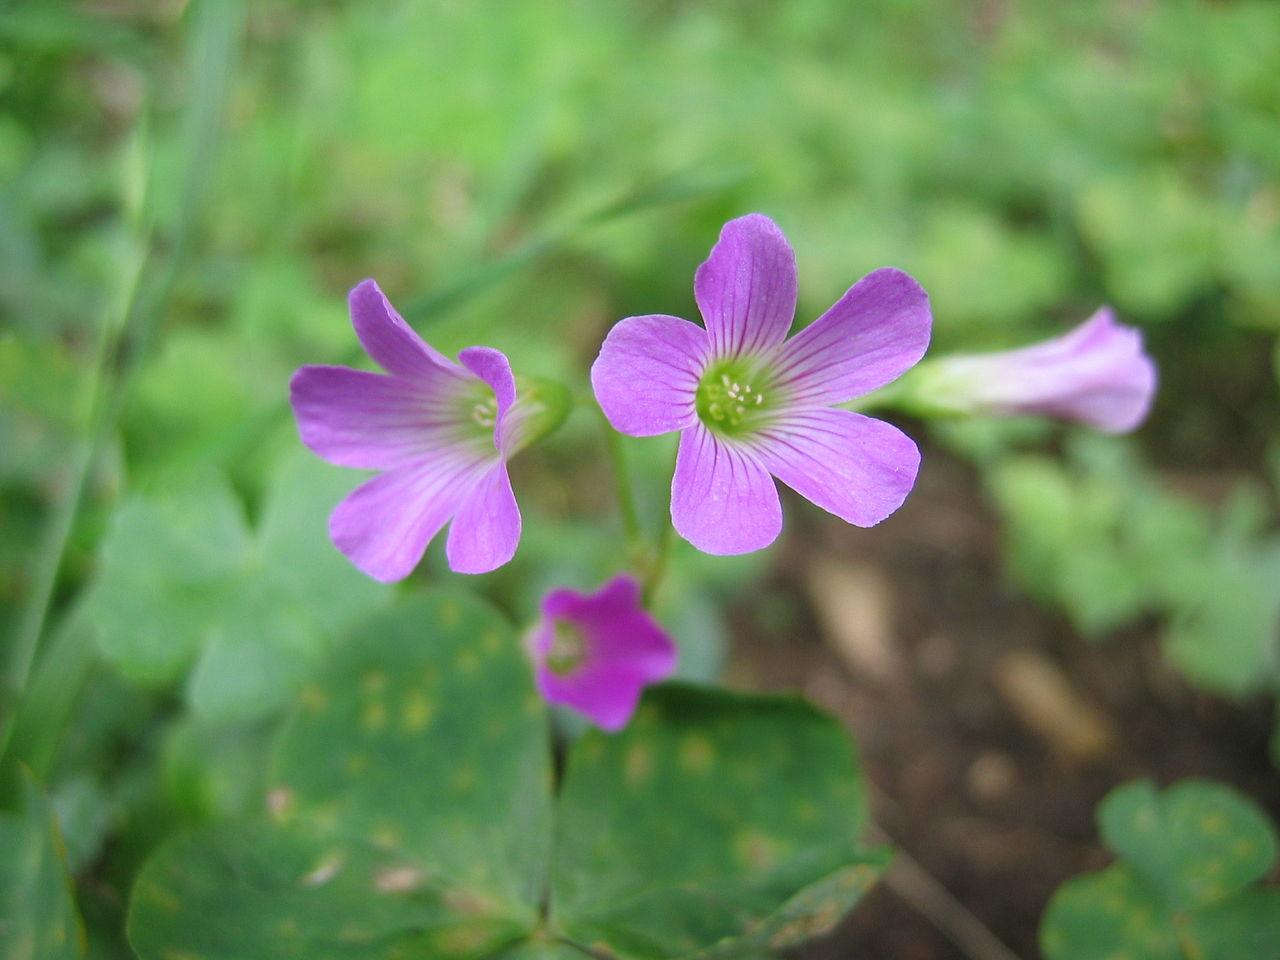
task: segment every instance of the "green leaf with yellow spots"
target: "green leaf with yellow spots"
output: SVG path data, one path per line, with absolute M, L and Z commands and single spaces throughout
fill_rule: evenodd
M 305 687 L 283 730 L 268 778 L 265 814 L 245 822 L 218 825 L 173 839 L 144 868 L 133 890 L 129 938 L 143 960 L 428 960 L 432 958 L 562 960 L 586 956 L 651 960 L 679 957 L 736 960 L 768 956 L 832 927 L 879 876 L 888 854 L 860 846 L 866 799 L 853 747 L 838 722 L 797 699 L 744 696 L 675 683 L 652 691 L 623 735 L 587 734 L 572 750 L 552 829 L 551 755 L 547 709 L 534 692 L 527 658 L 509 625 L 481 601 L 443 594 L 412 599 L 367 621 L 336 649 L 327 669 Z
M 1276 857 L 1276 833 L 1260 809 L 1228 787 L 1210 781 L 1187 779 L 1159 792 L 1151 781 L 1137 781 L 1113 791 L 1100 805 L 1098 817 L 1104 841 L 1149 883 L 1161 891 L 1166 901 L 1176 908 L 1194 907 L 1220 901 L 1266 875 Z
M 417 597 L 364 622 L 338 649 L 320 677 L 302 689 L 299 705 L 285 725 L 270 776 L 265 815 L 246 823 L 225 824 L 174 839 L 143 869 L 135 886 L 129 920 L 130 939 L 143 960 L 293 960 L 492 956 L 531 933 L 537 925 L 551 837 L 550 750 L 545 712 L 533 689 L 526 658 L 510 626 L 488 606 L 462 596 Z
M 616 737 L 590 732 L 573 747 L 559 803 L 559 828 L 552 884 L 552 918 L 577 942 L 606 944 L 612 953 L 626 957 L 736 956 L 788 946 L 831 928 L 875 880 L 888 858 L 859 844 L 866 810 L 863 784 L 850 740 L 835 720 L 798 699 L 748 696 L 672 683 L 650 692 L 627 730 Z
M 1041 928 L 1041 945 L 1048 960 L 1231 960 L 1235 958 L 1280 956 L 1280 891 L 1253 885 L 1270 871 L 1276 857 L 1276 834 L 1257 806 L 1224 785 L 1202 780 L 1184 780 L 1161 792 L 1150 781 L 1138 781 L 1114 790 L 1098 808 L 1102 838 L 1122 859 L 1106 870 L 1072 879 L 1061 887 L 1050 903 Z
M 63 844 L 48 801 L 30 776 L 23 770 L 15 809 L 0 811 L 0 954 L 17 960 L 71 960 L 84 956 L 84 938 L 73 900 Z
M 1116 864 L 1104 870 L 1068 880 L 1055 894 L 1050 902 L 1040 933 L 1041 949 L 1048 960 L 1184 960 L 1170 914 L 1158 893 L 1124 864 Z

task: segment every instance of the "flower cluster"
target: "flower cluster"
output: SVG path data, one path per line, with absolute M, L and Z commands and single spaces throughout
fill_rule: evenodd
M 933 314 L 924 288 L 900 269 L 884 268 L 865 275 L 816 320 L 788 339 L 797 303 L 796 256 L 775 222 L 754 213 L 728 222 L 692 284 L 702 324 L 663 314 L 627 317 L 610 330 L 590 371 L 595 398 L 614 430 L 636 437 L 680 433 L 671 491 L 671 521 L 678 534 L 707 554 L 738 554 L 765 548 L 783 527 L 777 480 L 850 525 L 872 526 L 899 509 L 914 485 L 921 458 L 914 441 L 889 423 L 840 407 L 891 383 L 920 362 L 929 344 Z M 410 575 L 435 535 L 449 525 L 445 551 L 451 570 L 472 574 L 492 571 L 515 556 L 522 522 L 507 470 L 507 461 L 529 443 L 536 406 L 521 394 L 506 355 L 491 347 L 469 346 L 454 362 L 426 343 L 399 315 L 372 279 L 351 290 L 350 309 L 356 336 L 384 374 L 331 366 L 303 366 L 291 381 L 291 399 L 302 440 L 317 455 L 340 466 L 381 471 L 340 502 L 330 517 L 330 539 L 363 573 L 392 582 Z M 972 413 L 1033 413 L 1083 422 L 1112 433 L 1134 428 L 1147 414 L 1155 388 L 1155 369 L 1136 334 L 1103 309 L 1076 331 L 1042 344 L 1000 354 L 949 358 L 922 366 L 909 392 L 917 409 Z M 529 643 L 539 689 L 548 700 L 579 710 L 610 731 L 626 724 L 645 685 L 667 678 L 677 665 L 675 645 L 643 607 L 637 583 L 621 575 L 590 596 L 559 588 L 548 594 Z

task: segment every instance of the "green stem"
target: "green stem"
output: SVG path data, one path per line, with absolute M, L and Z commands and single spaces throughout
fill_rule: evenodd
M 909 395 L 909 391 L 904 389 L 903 380 L 899 380 L 840 405 L 842 409 L 865 413 L 867 411 L 898 408 L 902 406 L 903 402 Z
M 105 315 L 100 328 L 82 410 L 77 422 L 83 425 L 86 433 L 77 443 L 72 455 L 68 481 L 50 517 L 34 562 L 30 588 L 24 603 L 0 681 L 0 755 L 9 735 L 17 707 L 27 683 L 52 602 L 57 576 L 90 473 L 113 422 L 108 412 L 113 391 L 111 364 L 119 346 L 118 341 L 136 296 L 140 270 L 134 270 L 129 281 L 124 312 L 125 322 L 113 323 L 110 314 Z
M 665 578 L 675 533 L 672 518 L 668 515 L 664 520 L 655 550 L 644 581 L 642 595 L 643 602 L 646 606 L 651 605 Z M 675 462 L 673 461 L 672 470 L 674 475 Z M 678 446 L 675 458 L 678 459 Z
M 619 510 L 625 534 L 629 543 L 633 549 L 640 547 L 644 541 L 639 521 L 639 513 L 631 480 L 629 466 L 621 435 L 613 428 L 600 410 L 600 418 L 613 471 Z
M 96 445 L 84 440 L 75 452 L 71 469 L 71 478 L 46 527 L 39 551 L 34 562 L 30 588 L 16 630 L 15 636 L 0 684 L 0 714 L 4 725 L 0 740 L 7 734 L 19 700 L 26 685 L 51 603 L 57 576 L 96 450 Z
M 83 617 L 81 607 L 77 606 L 63 618 L 50 638 L 47 650 L 30 680 L 19 711 L 4 731 L 5 740 L 0 743 L 0 800 L 8 800 L 16 783 L 14 777 L 19 767 L 15 760 L 30 770 L 38 780 L 44 780 L 53 761 L 61 734 L 97 661 L 96 652 L 90 638 L 91 626 Z
M 647 607 L 652 603 L 666 575 L 669 556 L 671 547 L 674 541 L 674 528 L 668 519 L 662 526 L 654 556 L 644 581 L 642 594 L 643 602 Z

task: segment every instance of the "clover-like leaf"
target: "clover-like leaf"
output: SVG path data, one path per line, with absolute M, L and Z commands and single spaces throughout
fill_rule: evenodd
M 412 600 L 366 621 L 337 651 L 322 675 L 304 687 L 279 744 L 268 797 L 270 816 L 246 823 L 222 825 L 174 839 L 144 868 L 135 887 L 129 923 L 130 938 L 142 958 L 190 956 L 205 960 L 434 957 L 490 956 L 535 928 L 550 843 L 550 753 L 545 716 L 520 645 L 500 616 L 475 600 L 439 596 Z
M 1276 858 L 1276 832 L 1257 807 L 1224 785 L 1202 780 L 1183 780 L 1160 793 L 1150 781 L 1138 781 L 1114 790 L 1101 804 L 1098 815 L 1104 841 L 1176 907 L 1195 907 L 1222 900 L 1265 875 Z
M 1177 608 L 1164 637 L 1164 649 L 1177 668 L 1202 687 L 1229 696 L 1246 696 L 1265 688 L 1280 666 L 1275 642 L 1280 632 L 1280 592 L 1275 588 L 1280 579 L 1280 538 L 1219 536 L 1217 542 L 1196 557 L 1196 563 L 1188 565 L 1178 597 Z
M 1191 915 L 1187 921 L 1188 940 L 1196 944 L 1206 960 L 1226 960 L 1237 957 L 1280 957 L 1280 889 L 1252 887 L 1229 899 Z
M 1114 865 L 1104 870 L 1068 880 L 1055 894 L 1049 905 L 1041 931 L 1041 947 L 1048 960 L 1100 960 L 1118 955 L 1134 960 L 1183 960 L 1172 919 L 1158 893 L 1125 865 Z
M 618 956 L 662 958 L 704 954 L 732 956 L 790 945 L 833 926 L 877 876 L 887 857 L 859 845 L 865 802 L 858 767 L 849 740 L 836 721 L 797 699 L 752 697 L 670 683 L 649 693 L 628 730 L 614 738 L 595 731 L 584 736 L 571 753 L 561 796 L 552 898 L 554 920 L 576 941 L 605 944 Z
M 1138 960 L 1222 960 L 1280 955 L 1280 891 L 1250 885 L 1268 873 L 1276 857 L 1276 833 L 1258 808 L 1226 786 L 1206 781 L 1185 780 L 1160 793 L 1148 780 L 1132 783 L 1113 791 L 1098 808 L 1103 839 L 1123 859 L 1105 870 L 1071 879 L 1054 894 L 1041 927 L 1041 944 L 1048 960 L 1092 960 L 1123 956 Z
M 84 937 L 72 897 L 63 846 L 49 803 L 31 777 L 23 771 L 18 787 L 16 809 L 0 812 L 0 944 L 6 957 L 72 960 L 84 956 Z
M 120 509 L 103 549 L 101 570 L 88 599 L 88 611 L 104 656 L 135 682 L 156 685 L 174 683 L 191 667 L 187 695 L 198 716 L 215 721 L 250 719 L 271 713 L 293 696 L 346 623 L 386 599 L 389 589 L 362 576 L 326 541 L 324 517 L 350 484 L 342 473 L 301 455 L 286 458 L 274 474 L 262 521 L 254 535 L 247 530 L 239 502 L 224 481 L 209 480 L 164 495 L 131 500 Z
M 87 598 L 87 616 L 95 625 L 98 644 L 104 656 L 131 679 L 148 685 L 176 680 L 199 650 L 208 623 L 214 620 L 237 570 L 243 562 L 249 543 L 240 504 L 225 484 L 209 482 L 180 492 L 129 500 L 117 511 L 101 553 L 101 571 Z

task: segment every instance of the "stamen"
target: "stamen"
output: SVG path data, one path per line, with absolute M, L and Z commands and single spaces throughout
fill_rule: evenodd
M 551 648 L 545 659 L 546 666 L 554 673 L 561 676 L 571 673 L 579 667 L 586 658 L 588 645 L 586 637 L 576 624 L 563 620 L 555 620 L 553 626 L 554 636 Z
M 472 418 L 479 426 L 490 429 L 495 426 L 497 417 L 497 404 L 493 397 L 475 404 L 471 412 Z
M 727 370 L 724 365 L 718 365 L 707 371 L 697 389 L 695 404 L 698 415 L 704 424 L 725 435 L 744 433 L 756 425 L 767 406 L 765 392 L 756 389 L 744 374 L 758 375 L 761 371 L 738 362 L 729 361 Z

